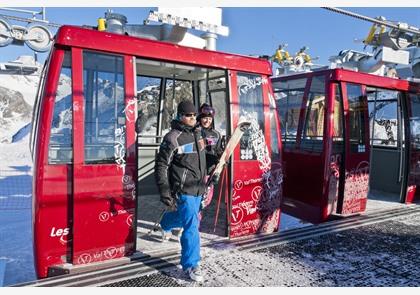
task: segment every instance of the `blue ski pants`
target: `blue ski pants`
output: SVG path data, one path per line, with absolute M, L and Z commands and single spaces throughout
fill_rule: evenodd
M 180 195 L 177 201 L 177 210 L 175 211 L 165 213 L 161 221 L 161 226 L 164 231 L 169 231 L 174 228 L 183 228 L 183 232 L 181 238 L 181 265 L 184 271 L 188 268 L 197 266 L 200 260 L 200 245 L 199 222 L 198 216 L 201 200 L 201 196 L 184 195 Z

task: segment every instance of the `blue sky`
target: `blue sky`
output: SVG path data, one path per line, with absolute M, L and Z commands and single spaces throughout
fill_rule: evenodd
M 279 44 L 288 43 L 287 49 L 292 55 L 303 46 L 309 46 L 308 53 L 313 57 L 320 57 L 314 63 L 327 65 L 329 56 L 337 54 L 344 49 L 364 50 L 361 42 L 356 43 L 353 39 L 362 39 L 366 37 L 371 26 L 368 22 L 315 7 L 266 7 L 262 8 L 252 7 L 223 7 L 223 25 L 231 28 L 229 37 L 219 37 L 217 44 L 217 49 L 222 51 L 247 55 L 272 55 Z M 47 18 L 50 22 L 63 24 L 86 25 L 96 25 L 97 18 L 102 17 L 109 7 L 46 7 Z M 344 9 L 371 17 L 383 16 L 388 20 L 404 22 L 416 27 L 420 28 L 420 7 L 383 7 L 350 7 Z M 150 10 L 156 10 L 156 7 L 113 7 L 113 11 L 127 16 L 129 24 L 142 23 Z M 26 54 L 33 55 L 32 51 L 25 46 L 10 46 L 0 48 L 0 62 L 13 60 L 19 55 Z M 20 7 L 20 9 L 40 10 L 40 8 L 30 8 Z M 39 56 L 40 61 L 44 60 L 46 53 Z M 8 12 L 0 10 L 0 14 L 8 14 Z M 16 22 L 14 24 L 25 25 Z

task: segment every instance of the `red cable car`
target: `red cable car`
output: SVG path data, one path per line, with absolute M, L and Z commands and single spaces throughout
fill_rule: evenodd
M 412 82 L 342 69 L 332 69 L 272 78 L 277 106 L 281 120 L 282 139 L 283 143 L 284 189 L 282 212 L 316 223 L 324 221 L 337 215 L 348 215 L 365 211 L 368 198 L 375 198 L 380 195 L 390 202 L 412 203 L 420 193 L 416 188 L 420 181 L 418 177 L 418 162 L 420 153 L 418 141 L 420 137 L 419 121 L 420 115 L 420 84 Z
M 240 116 L 247 116 L 253 123 L 250 130 L 243 135 L 220 182 L 213 201 L 217 214 L 212 216 L 210 223 L 213 227 L 213 218 L 217 221 L 215 229 L 220 236 L 233 238 L 261 232 L 268 233 L 278 230 L 279 226 L 282 173 L 280 131 L 272 88 L 270 83 L 271 65 L 266 60 L 189 47 L 84 28 L 63 25 L 56 34 L 53 48 L 43 70 L 35 108 L 31 143 L 34 159 L 33 208 L 34 257 L 37 275 L 41 278 L 59 273 L 59 269 L 75 269 L 82 266 L 97 266 L 104 261 L 120 261 L 145 250 L 148 242 L 138 236 L 137 231 L 146 232 L 155 221 L 161 210 L 153 175 L 154 159 L 162 138 L 168 130 L 180 99 L 190 99 L 198 106 L 206 101 L 216 109 L 215 128 L 228 137 L 236 126 Z M 206 226 L 204 215 L 201 230 L 212 233 Z

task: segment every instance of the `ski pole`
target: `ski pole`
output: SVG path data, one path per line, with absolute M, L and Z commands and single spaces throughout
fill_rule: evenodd
M 149 231 L 147 234 L 148 235 L 150 235 L 152 232 L 157 231 L 157 228 L 161 221 L 163 217 L 167 210 L 167 208 L 164 208 L 160 214 L 157 220 L 153 226 Z
M 220 187 L 218 198 L 218 201 L 217 206 L 215 219 L 214 223 L 214 227 L 213 232 L 217 231 L 216 230 L 217 223 L 218 219 L 219 212 L 221 199 L 222 193 L 225 189 L 223 185 L 225 181 L 224 181 L 226 172 L 225 174 L 226 169 L 223 169 L 222 171 Z

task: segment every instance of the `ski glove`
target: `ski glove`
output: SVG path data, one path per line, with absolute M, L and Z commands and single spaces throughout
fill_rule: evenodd
M 176 199 L 171 196 L 170 194 L 162 194 L 160 197 L 160 201 L 165 205 L 168 207 L 168 211 L 172 211 L 176 210 L 177 206 Z

